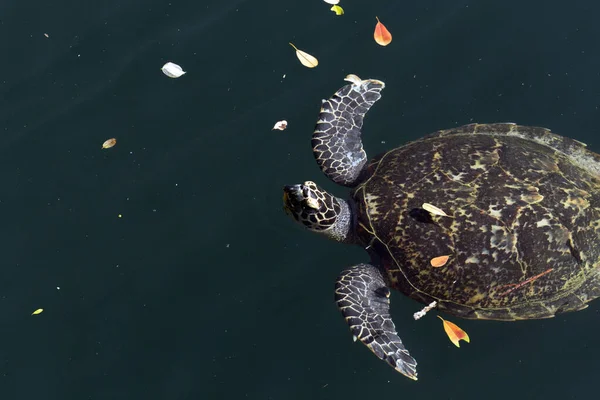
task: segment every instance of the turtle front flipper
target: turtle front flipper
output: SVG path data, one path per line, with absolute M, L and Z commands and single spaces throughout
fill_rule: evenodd
M 367 156 L 363 148 L 361 138 L 361 131 L 364 116 L 374 103 L 381 98 L 380 92 L 386 86 L 382 81 L 370 79 L 362 80 L 355 75 L 348 75 L 346 79 L 350 84 L 341 88 L 329 99 L 323 101 L 319 116 L 312 139 L 313 153 L 320 167 L 325 174 L 336 183 L 346 186 L 354 186 L 358 183 L 361 172 L 367 160 Z
M 369 264 L 360 264 L 342 272 L 336 283 L 335 294 L 335 299 L 338 306 L 350 328 L 355 340 L 360 339 L 373 353 L 393 367 L 399 372 L 413 380 L 417 380 L 416 362 L 406 349 L 398 335 L 389 313 L 389 299 L 390 291 L 386 285 L 379 269 Z

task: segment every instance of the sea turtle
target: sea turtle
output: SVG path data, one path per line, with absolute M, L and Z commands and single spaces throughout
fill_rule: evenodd
M 372 79 L 363 80 L 351 74 L 346 80 L 351 81 L 323 103 L 312 139 L 314 156 L 325 175 L 338 184 L 353 188 L 348 201 L 330 194 L 311 181 L 284 187 L 284 210 L 302 225 L 337 241 L 360 245 L 368 251 L 372 262 L 357 264 L 341 272 L 335 286 L 335 300 L 353 334 L 376 355 L 409 378 L 417 379 L 416 362 L 406 349 L 397 333 L 389 311 L 391 287 L 424 304 L 436 301 L 438 310 L 463 318 L 513 321 L 551 317 L 558 313 L 585 309 L 589 301 L 600 295 L 600 156 L 588 150 L 583 143 L 551 133 L 548 129 L 506 123 L 474 124 L 439 131 L 389 151 L 369 162 L 360 139 L 364 115 L 379 98 L 385 83 Z

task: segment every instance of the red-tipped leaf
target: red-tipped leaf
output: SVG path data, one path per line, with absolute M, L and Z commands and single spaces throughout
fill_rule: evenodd
M 443 326 L 446 333 L 450 340 L 456 347 L 460 347 L 459 340 L 463 340 L 469 344 L 470 340 L 468 334 L 463 330 L 452 322 L 444 320 L 442 317 L 438 316 L 443 322 Z
M 376 43 L 382 46 L 387 46 L 392 40 L 392 36 L 391 34 L 383 24 L 379 21 L 378 17 L 376 17 L 377 21 L 377 22 L 374 33 L 374 39 Z

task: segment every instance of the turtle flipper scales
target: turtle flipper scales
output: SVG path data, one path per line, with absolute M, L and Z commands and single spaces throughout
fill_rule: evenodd
M 313 153 L 322 171 L 333 181 L 344 186 L 355 186 L 359 180 L 360 174 L 367 160 L 367 156 L 363 148 L 361 137 L 361 131 L 365 115 L 375 102 L 381 98 L 381 91 L 386 85 L 381 81 L 372 79 L 362 80 L 354 75 L 350 75 L 345 79 L 352 83 L 339 89 L 331 98 L 323 101 L 318 120 L 312 138 Z
M 395 326 L 389 313 L 390 302 L 389 298 L 390 292 L 386 285 L 379 269 L 369 264 L 360 264 L 343 271 L 336 282 L 335 293 L 335 300 L 347 323 L 355 339 L 360 339 L 376 356 L 385 361 L 399 372 L 413 380 L 417 380 L 416 362 L 404 346 L 396 331 Z

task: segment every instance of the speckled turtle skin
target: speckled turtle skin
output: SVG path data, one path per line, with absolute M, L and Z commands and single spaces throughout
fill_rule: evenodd
M 473 124 L 453 129 L 440 131 L 386 153 L 369 163 L 364 171 L 366 178 L 351 194 L 355 209 L 357 238 L 386 269 L 390 286 L 425 304 L 437 300 L 439 309 L 464 318 L 477 319 L 512 320 L 553 317 L 557 313 L 584 309 L 590 300 L 600 296 L 600 195 L 600 157 L 586 149 L 583 143 L 550 133 L 548 129 L 507 124 Z M 442 209 L 448 216 L 438 216 L 423 210 L 422 203 L 429 203 Z M 430 265 L 431 259 L 443 255 L 451 256 L 443 267 L 435 268 Z

